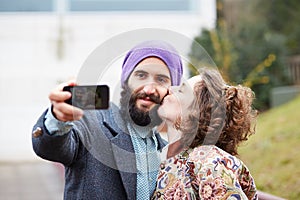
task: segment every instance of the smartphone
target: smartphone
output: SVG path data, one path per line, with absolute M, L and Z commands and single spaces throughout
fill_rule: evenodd
M 76 107 L 80 108 L 84 110 L 103 109 L 108 109 L 109 105 L 109 87 L 106 85 L 83 85 L 79 86 L 65 86 L 62 91 L 67 91 L 71 92 L 72 95 L 70 99 L 66 100 L 65 102 Z

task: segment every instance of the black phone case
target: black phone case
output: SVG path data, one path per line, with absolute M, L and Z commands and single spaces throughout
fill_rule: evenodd
M 79 86 L 65 86 L 62 91 L 68 91 L 72 93 L 72 94 L 71 98 L 65 101 L 67 103 L 71 105 L 75 106 L 84 110 L 103 109 L 108 109 L 109 107 L 109 87 L 106 85 L 83 85 Z

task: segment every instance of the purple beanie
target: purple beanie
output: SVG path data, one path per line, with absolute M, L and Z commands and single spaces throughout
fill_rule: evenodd
M 148 41 L 139 44 L 129 51 L 126 56 L 123 63 L 122 68 L 121 82 L 123 86 L 134 69 L 142 60 L 148 57 L 155 57 L 159 58 L 164 61 L 168 68 L 170 72 L 171 77 L 172 85 L 178 85 L 180 84 L 183 71 L 181 59 L 176 50 L 169 44 L 163 41 L 157 41 L 152 40 Z

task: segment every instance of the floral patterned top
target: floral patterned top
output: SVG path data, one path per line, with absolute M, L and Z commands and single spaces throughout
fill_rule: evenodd
M 185 150 L 173 157 L 168 159 L 161 163 L 155 192 L 152 197 L 152 199 L 185 199 L 189 200 L 200 199 L 210 200 L 225 199 L 257 199 L 256 187 L 254 181 L 248 169 L 241 160 L 234 156 L 213 145 L 204 145 L 191 149 Z

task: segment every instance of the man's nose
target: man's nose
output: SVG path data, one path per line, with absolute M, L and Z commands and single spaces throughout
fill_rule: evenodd
M 151 94 L 155 93 L 156 89 L 156 87 L 154 83 L 148 83 L 150 84 L 146 84 L 143 89 L 144 92 L 149 95 L 150 94 Z

